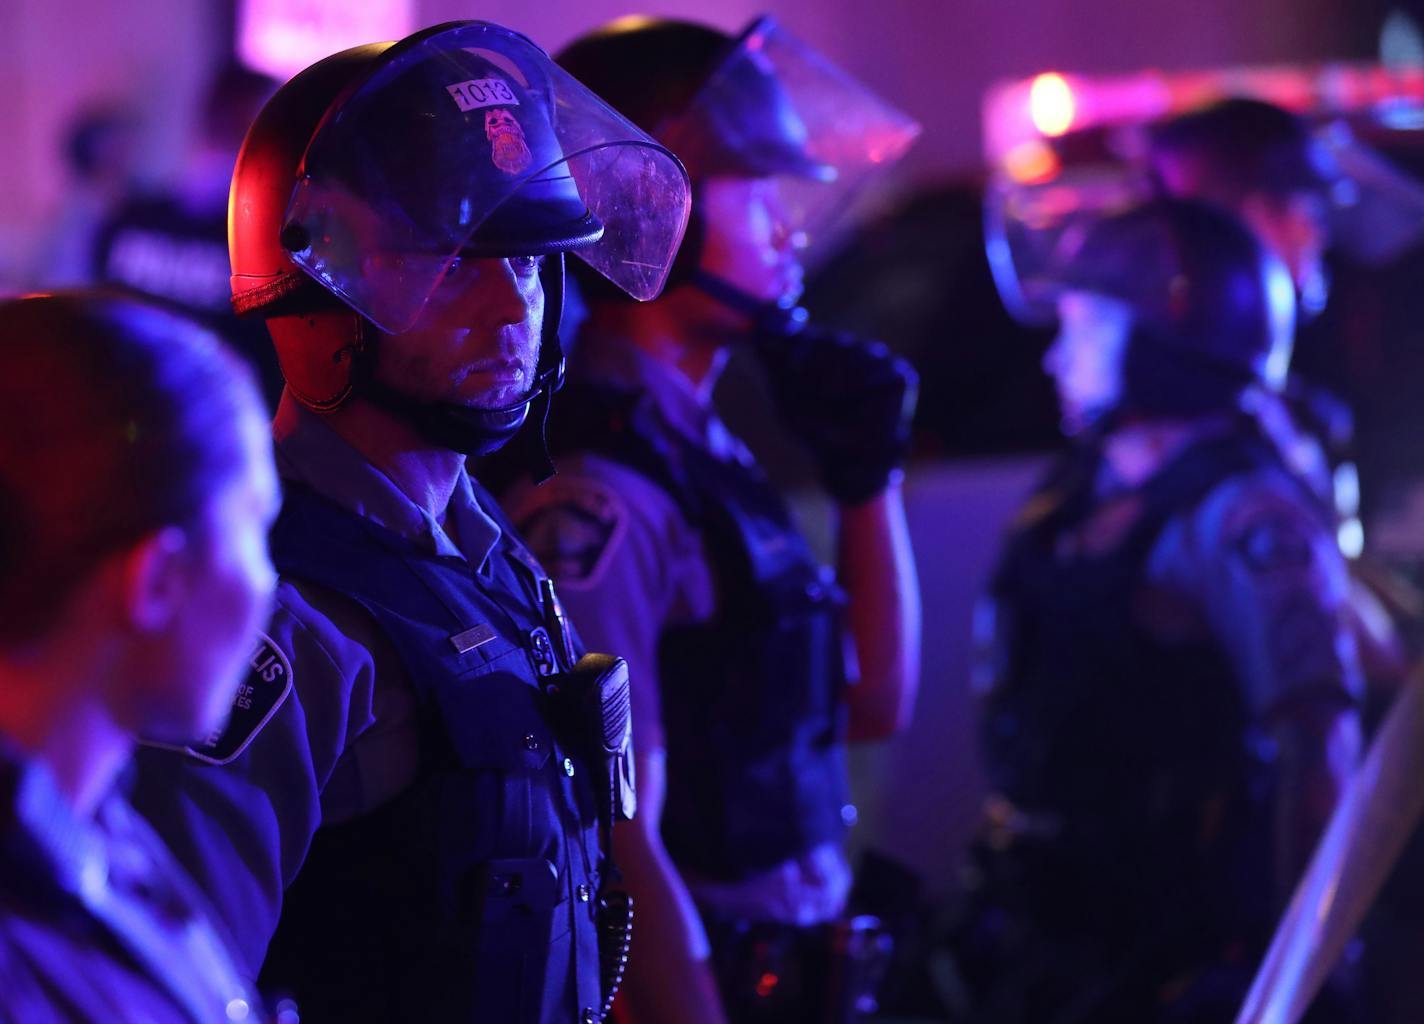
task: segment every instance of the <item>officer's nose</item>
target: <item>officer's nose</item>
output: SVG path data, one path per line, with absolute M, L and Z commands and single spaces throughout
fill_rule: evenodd
M 509 259 L 489 259 L 482 262 L 477 283 L 470 296 L 474 314 L 491 327 L 497 328 L 522 324 L 530 315 L 534 295 L 541 286 L 537 281 L 530 282 L 527 275 L 522 276 Z

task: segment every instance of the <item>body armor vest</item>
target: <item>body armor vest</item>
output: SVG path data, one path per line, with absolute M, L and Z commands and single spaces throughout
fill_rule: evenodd
M 556 455 L 587 450 L 631 467 L 665 491 L 702 536 L 716 577 L 719 610 L 709 622 L 670 626 L 662 630 L 658 654 L 667 749 L 667 795 L 662 828 L 667 847 L 678 864 L 711 879 L 735 880 L 772 867 L 842 835 L 848 795 L 845 764 L 843 688 L 847 681 L 842 619 L 844 598 L 830 571 L 816 562 L 779 494 L 754 466 L 716 457 L 666 424 L 648 396 L 581 381 L 566 388 L 551 424 L 551 444 Z
M 1107 551 L 1072 547 L 1079 530 L 1103 504 L 1094 489 L 1102 458 L 1095 445 L 1071 455 L 1029 502 L 1010 538 L 992 589 L 996 634 L 994 676 L 982 724 L 983 751 L 1013 839 L 986 844 L 987 884 L 1004 904 L 1054 928 L 1128 937 L 1184 930 L 1208 946 L 1267 918 L 1268 825 L 1261 811 L 1269 794 L 1261 734 L 1244 705 L 1241 682 L 1199 612 L 1182 598 L 1153 589 L 1145 574 L 1150 553 L 1170 519 L 1193 508 L 1227 478 L 1281 465 L 1266 441 L 1253 435 L 1199 441 L 1124 500 L 1135 502 L 1131 524 Z
M 378 1020 L 503 1021 L 539 1024 L 580 1020 L 601 1003 L 594 907 L 600 861 L 592 766 L 578 760 L 579 738 L 555 734 L 545 682 L 560 666 L 548 610 L 541 606 L 538 568 L 501 520 L 502 537 L 483 570 L 431 552 L 290 482 L 271 548 L 281 574 L 350 596 L 368 611 L 391 642 L 420 706 L 422 770 L 418 781 L 400 796 L 366 816 L 318 830 L 304 868 L 286 894 L 281 921 L 264 970 L 264 986 L 295 991 L 305 1015 L 315 1020 Z M 497 507 L 476 487 L 482 509 Z

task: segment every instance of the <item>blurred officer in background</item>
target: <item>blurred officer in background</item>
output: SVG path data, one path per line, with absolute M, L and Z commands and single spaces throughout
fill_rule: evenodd
M 282 388 L 282 376 L 261 323 L 238 320 L 230 306 L 227 224 L 228 193 L 238 149 L 249 126 L 278 83 L 234 63 L 224 66 L 214 77 L 201 104 L 197 137 L 173 187 L 130 193 L 98 230 L 89 253 L 89 280 L 122 287 L 163 302 L 214 330 L 253 366 L 270 408 L 274 409 Z
M 278 492 L 264 412 L 251 376 L 218 341 L 196 325 L 141 302 L 98 293 L 71 292 L 0 302 L 0 587 L 0 1020 L 192 1022 L 256 1020 L 259 1013 L 225 936 L 201 895 L 154 833 L 113 789 L 140 735 L 180 745 L 220 729 L 269 606 L 275 581 L 265 537 L 277 510 Z
M 61 148 L 61 160 L 66 172 L 61 198 L 38 237 L 21 281 L 33 289 L 49 289 L 93 284 L 93 252 L 98 231 L 133 190 L 139 174 L 140 142 L 140 118 L 132 111 L 108 104 L 81 109 L 66 123 Z
M 140 802 L 218 905 L 265 988 L 297 995 L 304 1021 L 592 1022 L 602 1018 L 626 947 L 628 909 L 608 891 L 607 831 L 633 808 L 622 761 L 628 756 L 627 669 L 619 658 L 582 655 L 548 579 L 465 468 L 465 458 L 507 445 L 529 419 L 531 469 L 548 472 L 539 429 L 564 368 L 557 337 L 565 252 L 576 253 L 640 299 L 657 294 L 687 222 L 688 179 L 677 159 L 617 116 L 524 37 L 486 22 L 455 22 L 426 29 L 399 42 L 360 46 L 318 62 L 281 88 L 251 127 L 234 174 L 230 237 L 235 308 L 265 318 L 288 382 L 273 426 L 286 499 L 271 541 L 280 580 L 276 610 L 226 731 L 177 755 L 149 751 L 141 763 Z
M 1356 147 L 1339 151 L 1357 172 L 1354 178 L 1304 119 L 1274 105 L 1254 99 L 1230 98 L 1156 124 L 1149 133 L 1148 164 L 1152 180 L 1162 194 L 1211 202 L 1235 214 L 1268 250 L 1281 259 L 1290 273 L 1298 299 L 1297 326 L 1321 314 L 1327 302 L 1330 282 L 1324 255 L 1342 231 L 1351 250 L 1361 250 L 1360 233 L 1375 225 L 1358 215 L 1359 225 L 1344 217 L 1335 192 L 1355 193 L 1357 205 L 1364 205 L 1361 190 L 1374 187 L 1368 179 L 1356 180 L 1373 169 Z M 1339 534 L 1350 558 L 1363 552 L 1359 482 L 1354 466 L 1354 413 L 1333 387 L 1293 374 L 1278 400 L 1262 402 L 1257 414 L 1261 423 L 1339 522 Z M 1366 676 L 1392 694 L 1406 674 L 1409 661 L 1402 638 L 1381 595 L 1398 592 L 1398 581 L 1385 582 L 1377 565 L 1356 562 L 1349 610 Z M 1393 217 L 1401 225 L 1419 217 L 1412 208 L 1402 206 Z M 1390 231 L 1377 231 L 1384 246 L 1399 245 Z M 1352 252 L 1356 260 L 1372 261 L 1366 252 Z
M 639 820 L 616 838 L 619 862 L 641 909 L 625 1009 L 642 1022 L 847 1020 L 872 1005 L 868 979 L 884 949 L 872 920 L 842 921 L 852 877 L 843 842 L 854 816 L 845 781 L 845 741 L 889 736 L 908 722 L 917 683 L 919 604 L 900 487 L 916 384 L 914 372 L 879 344 L 818 330 L 798 308 L 806 236 L 829 224 L 871 175 L 894 164 L 919 127 L 767 17 L 735 36 L 687 22 L 629 17 L 579 39 L 558 56 L 561 64 L 684 159 L 696 184 L 692 225 L 666 296 L 638 307 L 582 274 L 590 315 L 578 337 L 570 388 L 550 426 L 561 473 L 551 483 L 506 494 L 506 507 L 556 578 L 585 637 L 621 651 L 630 663 L 638 741 Z M 839 574 L 817 562 L 780 495 L 712 409 L 712 390 L 732 349 L 745 348 L 760 358 L 785 426 L 805 445 L 838 509 Z
M 1235 99 L 1160 123 L 1150 135 L 1149 157 L 1154 180 L 1171 194 L 1198 196 L 1233 210 L 1290 267 L 1303 312 L 1319 313 L 1327 296 L 1323 251 L 1338 241 L 1358 260 L 1362 240 L 1395 254 L 1418 237 L 1408 233 L 1415 207 L 1385 208 L 1358 224 L 1344 218 L 1331 192 L 1343 189 L 1360 207 L 1373 186 L 1357 156 L 1342 166 L 1302 119 L 1263 102 Z M 1369 688 L 1369 711 L 1382 714 L 1406 679 L 1412 659 L 1417 656 L 1418 594 L 1366 551 L 1351 564 L 1350 620 Z M 1370 1020 L 1406 1020 L 1417 1004 L 1421 983 L 1414 953 L 1424 935 L 1424 891 L 1417 882 L 1424 844 L 1417 835 L 1364 931 L 1367 937 L 1361 971 L 1371 1004 Z M 1345 459 L 1351 459 L 1352 410 L 1318 383 L 1294 377 L 1276 423 L 1277 435 L 1293 440 L 1298 464 L 1318 478 Z M 1343 489 L 1317 485 L 1345 525 L 1341 538 L 1350 542 L 1349 523 L 1358 528 L 1359 487 L 1349 465 Z M 1388 396 L 1357 380 L 1356 392 L 1367 397 L 1382 443 L 1394 448 L 1398 428 L 1388 411 Z M 1377 473 L 1362 482 L 1378 500 L 1389 465 L 1376 455 L 1371 464 Z M 1350 554 L 1359 555 L 1364 545 L 1362 529 Z
M 1013 523 L 979 623 L 986 658 L 977 682 L 984 687 L 983 748 L 992 787 L 958 954 L 984 1022 L 1213 1021 L 1231 1019 L 1271 928 L 1356 757 L 1361 680 L 1345 611 L 1347 577 L 1330 520 L 1309 487 L 1247 410 L 1254 394 L 1279 392 L 1290 361 L 1295 303 L 1287 269 L 1234 218 L 1214 206 L 1164 199 L 1070 229 L 1038 291 L 1057 306 L 1061 332 L 1045 358 L 1073 443 Z

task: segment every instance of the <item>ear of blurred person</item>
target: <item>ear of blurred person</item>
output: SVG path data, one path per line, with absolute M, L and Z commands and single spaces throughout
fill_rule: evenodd
M 158 301 L 199 321 L 230 344 L 254 370 L 269 408 L 274 410 L 283 382 L 265 330 L 259 322 L 239 320 L 230 307 L 230 266 L 227 245 L 227 206 L 232 173 L 245 131 L 278 83 L 232 62 L 216 71 L 200 104 L 195 134 L 172 181 L 159 187 L 133 187 L 120 197 L 93 232 L 82 274 L 85 280 L 122 288 Z

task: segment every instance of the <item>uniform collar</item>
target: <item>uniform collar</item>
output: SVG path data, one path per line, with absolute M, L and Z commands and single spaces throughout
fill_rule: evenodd
M 73 811 L 51 772 L 40 762 L 28 760 L 6 741 L 0 741 L 0 821 L 4 821 L 3 839 L 5 855 L 31 866 L 66 892 L 80 897 L 94 895 L 106 886 L 109 868 L 104 839 L 97 825 L 79 818 Z M 105 812 L 102 804 L 98 816 Z
M 711 398 L 711 387 L 700 388 L 673 364 L 650 355 L 624 337 L 614 334 L 589 332 L 581 338 L 576 357 L 575 371 L 592 379 L 636 390 L 650 396 L 660 416 L 666 424 L 691 440 L 719 454 L 730 454 L 736 446 L 733 436 L 715 412 Z
M 462 466 L 445 515 L 445 522 L 452 524 L 454 537 L 431 514 L 409 499 L 394 482 L 360 454 L 315 413 L 294 399 L 290 392 L 284 390 L 273 425 L 278 471 L 284 479 L 301 483 L 344 508 L 426 548 L 437 556 L 460 558 L 482 569 L 501 538 L 500 526 L 480 507 L 467 472 Z
M 212 1011 L 240 997 L 251 1006 L 251 998 L 230 954 L 230 947 L 203 913 L 199 894 L 154 833 L 115 788 L 100 802 L 91 821 L 78 816 L 60 790 L 54 776 L 42 762 L 28 759 L 0 736 L 0 877 L 12 885 L 30 883 L 57 889 L 84 908 L 136 960 L 144 972 L 196 1020 L 212 1020 Z
M 1124 426 L 1108 434 L 1102 441 L 1103 459 L 1099 474 L 1098 489 L 1104 493 L 1121 490 L 1137 490 L 1164 471 L 1183 453 L 1201 443 L 1231 434 L 1238 427 L 1238 417 L 1228 414 L 1213 414 L 1192 419 L 1169 421 L 1146 421 Z

